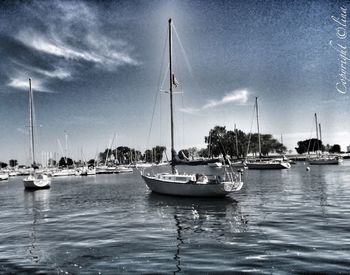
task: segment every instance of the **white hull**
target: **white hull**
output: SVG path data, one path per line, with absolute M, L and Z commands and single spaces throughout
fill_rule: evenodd
M 256 162 L 247 162 L 246 165 L 248 168 L 249 169 L 257 169 L 261 170 L 276 169 L 288 169 L 292 166 L 289 163 L 285 162 L 264 161 L 258 161 Z
M 9 178 L 9 174 L 0 174 L 0 180 L 7 180 Z
M 51 183 L 51 179 L 45 175 L 44 175 L 38 174 L 40 175 L 31 175 L 23 179 L 25 189 L 41 189 L 50 188 Z
M 179 196 L 207 197 L 220 197 L 225 196 L 230 193 L 235 191 L 239 191 L 243 185 L 243 182 L 232 183 L 230 182 L 223 182 L 214 184 L 208 183 L 204 184 L 193 182 L 178 182 L 161 180 L 151 176 L 146 176 L 142 175 L 142 177 L 151 191 L 161 194 Z
M 73 176 L 76 175 L 76 171 L 73 169 L 65 169 L 63 170 L 59 170 L 53 173 L 52 176 L 55 177 L 69 176 Z
M 96 170 L 96 174 L 112 174 L 116 172 L 116 168 L 114 167 L 100 166 L 98 166 L 94 169 L 96 169 L 95 172 Z
M 310 165 L 337 165 L 341 163 L 341 159 L 337 158 L 321 158 L 317 159 L 309 159 L 308 161 Z
M 116 173 L 131 173 L 133 172 L 133 168 L 129 167 L 122 166 L 118 166 L 117 168 L 116 166 Z
M 208 163 L 207 165 L 212 168 L 220 168 L 224 165 L 220 162 L 215 162 L 213 163 Z

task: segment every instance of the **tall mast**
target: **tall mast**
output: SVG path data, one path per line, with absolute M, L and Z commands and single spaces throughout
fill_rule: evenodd
M 318 142 L 319 138 L 318 126 L 317 115 L 316 112 L 314 116 L 315 116 L 316 133 L 316 137 L 317 139 L 316 143 L 317 141 L 317 150 L 319 150 L 319 140 Z
M 261 158 L 261 144 L 260 137 L 259 122 L 259 117 L 258 102 L 258 97 L 256 97 L 256 110 L 257 122 L 258 138 L 258 144 L 259 154 L 259 158 Z
M 30 136 L 30 145 L 31 151 L 32 165 L 35 166 L 35 158 L 34 149 L 35 151 L 34 144 L 34 140 L 33 121 L 33 95 L 31 85 L 31 78 L 29 78 L 29 118 Z
M 236 148 L 236 152 L 237 160 L 239 158 L 238 143 L 238 132 L 236 126 L 236 124 L 234 124 L 235 136 Z
M 170 95 L 170 109 L 171 115 L 170 113 L 171 123 L 171 159 L 172 173 L 175 174 L 175 159 L 174 140 L 174 134 L 173 115 L 173 91 L 173 87 L 172 62 L 172 40 L 171 25 L 172 19 L 171 21 L 171 17 L 168 22 L 169 24 L 169 75 Z
M 319 123 L 319 128 L 320 142 L 321 144 L 319 145 L 322 145 L 322 136 L 321 127 L 321 123 Z M 320 149 L 322 152 L 322 147 Z

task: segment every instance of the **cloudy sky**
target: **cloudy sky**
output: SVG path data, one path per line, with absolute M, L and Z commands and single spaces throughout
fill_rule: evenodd
M 315 136 L 312 114 L 317 113 L 322 126 L 324 143 L 340 143 L 343 149 L 350 144 L 350 91 L 342 95 L 335 87 L 341 80 L 341 58 L 336 46 L 349 47 L 350 37 L 344 37 L 344 30 L 349 31 L 349 26 L 336 30 L 342 26 L 333 19 L 341 16 L 342 8 L 350 8 L 344 1 L 153 1 L 0 1 L 0 162 L 15 158 L 24 163 L 29 163 L 28 109 L 28 77 L 32 78 L 36 116 L 37 158 L 41 158 L 41 152 L 63 152 L 65 145 L 65 136 L 68 136 L 68 154 L 74 158 L 81 158 L 81 152 L 88 158 L 93 158 L 96 152 L 105 149 L 116 132 L 114 146 L 125 145 L 141 150 L 157 144 L 169 145 L 169 105 L 167 80 L 164 76 L 167 70 L 167 53 L 165 49 L 168 17 L 174 20 L 174 71 L 179 84 L 175 96 L 176 149 L 192 146 L 204 147 L 204 137 L 213 126 L 221 124 L 232 130 L 234 125 L 247 132 L 256 130 L 255 121 L 252 128 L 254 98 L 259 98 L 261 132 L 274 134 L 277 139 L 283 134 L 284 143 L 291 149 L 296 146 L 297 141 Z

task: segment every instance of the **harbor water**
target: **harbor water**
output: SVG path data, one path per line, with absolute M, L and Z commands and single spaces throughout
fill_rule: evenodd
M 350 161 L 344 161 L 343 165 L 312 166 L 308 172 L 304 163 L 299 162 L 290 169 L 269 171 L 245 170 L 243 177 L 245 184 L 241 191 L 226 198 L 182 198 L 152 194 L 148 189 L 136 170 L 130 174 L 101 175 L 85 177 L 71 177 L 53 178 L 51 189 L 28 192 L 24 190 L 21 176 L 0 182 L 0 231 L 1 235 L 0 252 L 0 274 L 175 274 L 202 274 L 247 272 L 255 274 L 330 273 L 350 273 L 350 236 L 349 232 L 350 210 Z M 219 169 L 203 167 L 179 167 L 179 170 L 194 169 L 210 173 L 219 173 Z

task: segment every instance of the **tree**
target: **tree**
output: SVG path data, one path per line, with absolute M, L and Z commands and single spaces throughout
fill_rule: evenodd
M 0 163 L 0 168 L 5 168 L 9 165 L 7 163 L 1 162 Z
M 298 154 L 302 154 L 308 152 L 324 151 L 325 150 L 325 146 L 323 145 L 321 140 L 313 138 L 312 139 L 308 139 L 303 141 L 298 141 L 298 144 L 297 142 L 298 147 L 295 147 L 296 150 Z
M 12 167 L 12 168 L 18 165 L 18 164 L 17 160 L 13 159 L 10 159 L 9 162 L 10 167 Z
M 163 157 L 163 153 L 165 152 L 166 148 L 166 147 L 156 145 L 158 146 L 151 148 L 153 149 L 148 149 L 145 151 L 144 158 L 146 162 L 154 162 L 158 163 L 162 161 Z
M 187 149 L 189 154 L 189 158 L 193 159 L 192 160 L 196 157 L 198 153 L 198 149 L 196 147 L 192 147 Z
M 61 159 L 59 161 L 59 167 L 65 167 L 72 166 L 73 164 L 73 160 L 71 158 L 67 158 L 61 157 Z
M 199 150 L 198 151 L 198 156 L 202 158 L 207 158 L 209 157 L 209 153 L 208 148 L 203 148 Z
M 57 162 L 53 159 L 50 158 L 48 161 L 48 166 L 52 167 L 55 166 L 56 166 Z
M 208 136 L 205 136 L 205 143 L 208 143 L 208 150 L 210 154 L 210 157 L 218 156 L 221 154 L 225 154 L 223 151 L 223 145 L 222 143 L 226 134 L 226 127 L 224 126 L 215 126 L 214 129 L 211 129 Z
M 88 162 L 88 166 L 95 166 L 95 159 L 90 159 Z
M 242 130 L 230 131 L 226 131 L 226 128 L 222 126 L 216 126 L 209 131 L 209 135 L 205 137 L 205 142 L 208 143 L 207 149 L 210 153 L 210 157 L 218 157 L 221 153 L 225 158 L 227 154 L 232 158 L 245 158 L 248 151 L 254 155 L 258 155 L 259 151 L 259 137 L 257 133 L 249 134 L 245 134 Z M 271 134 L 260 134 L 261 146 L 261 153 L 266 156 L 270 153 L 282 153 L 286 152 L 287 148 L 277 140 L 273 138 Z
M 340 153 L 341 152 L 341 148 L 339 144 L 334 144 L 329 150 L 330 153 Z

